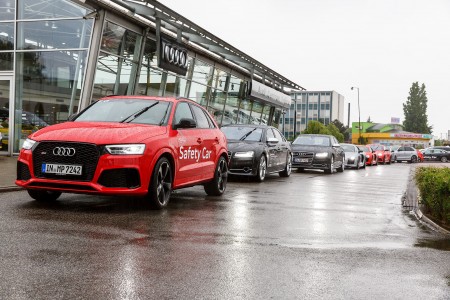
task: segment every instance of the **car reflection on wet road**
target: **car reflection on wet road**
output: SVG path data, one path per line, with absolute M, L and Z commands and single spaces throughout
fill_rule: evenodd
M 166 210 L 158 211 L 148 210 L 140 199 L 63 194 L 56 204 L 43 204 L 31 201 L 25 191 L 0 194 L 1 223 L 0 240 L 1 269 L 0 276 L 0 291 L 3 299 L 75 299 L 115 299 L 200 298 L 213 299 L 236 298 L 261 299 L 273 298 L 280 299 L 372 299 L 379 298 L 402 299 L 410 298 L 445 299 L 450 295 L 450 252 L 449 237 L 435 232 L 423 225 L 401 206 L 401 198 L 406 188 L 410 164 L 368 167 L 364 170 L 347 170 L 342 174 L 327 175 L 319 171 L 294 172 L 288 179 L 269 175 L 264 183 L 232 178 L 223 197 L 206 197 L 202 186 L 175 191 Z

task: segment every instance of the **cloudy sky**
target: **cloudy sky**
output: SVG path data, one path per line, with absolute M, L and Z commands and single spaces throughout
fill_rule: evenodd
M 407 99 L 412 82 L 425 83 L 428 99 L 428 115 L 429 125 L 433 125 L 433 134 L 437 136 L 446 135 L 450 125 L 450 0 L 444 0 L 267 0 L 232 0 L 222 1 L 200 0 L 159 0 L 164 4 L 220 38 L 294 82 L 310 90 L 334 90 L 346 97 L 345 108 L 351 103 L 351 121 L 358 121 L 357 92 L 350 87 L 360 87 L 360 101 L 361 121 L 366 121 L 370 117 L 373 122 L 389 123 L 392 117 L 397 117 L 404 121 L 403 104 Z

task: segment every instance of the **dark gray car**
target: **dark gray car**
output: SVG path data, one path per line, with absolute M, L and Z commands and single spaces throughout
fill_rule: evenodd
M 290 176 L 291 170 L 291 146 L 277 129 L 271 126 L 263 125 L 225 125 L 220 128 L 227 138 L 228 146 L 228 152 L 230 160 L 229 164 L 228 173 L 234 175 L 253 176 L 257 181 L 262 182 L 268 173 L 279 173 L 280 176 L 285 177 Z
M 336 170 L 339 172 L 343 172 L 345 168 L 345 162 L 344 151 L 335 137 L 330 135 L 308 134 L 301 134 L 293 141 L 291 146 L 293 155 L 292 166 L 293 168 L 297 168 L 300 172 L 306 169 L 320 169 L 327 173 L 331 174 Z

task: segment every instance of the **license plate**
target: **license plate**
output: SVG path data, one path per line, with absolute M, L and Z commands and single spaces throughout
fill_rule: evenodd
M 297 162 L 302 163 L 309 162 L 308 158 L 295 158 L 294 161 Z
M 69 175 L 82 175 L 82 166 L 80 165 L 75 165 L 55 164 L 51 164 L 46 163 L 42 164 L 41 172 L 44 173 L 48 174 Z

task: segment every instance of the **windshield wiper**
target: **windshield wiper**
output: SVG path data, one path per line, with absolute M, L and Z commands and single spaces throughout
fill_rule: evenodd
M 164 115 L 162 119 L 159 124 L 159 126 L 163 125 L 163 124 L 165 121 L 165 119 L 169 110 L 170 105 L 167 105 L 167 107 Z
M 239 140 L 244 140 L 253 132 L 258 128 L 255 128 L 253 129 L 240 138 Z
M 118 123 L 123 123 L 129 119 L 128 123 L 132 121 L 141 115 L 145 112 L 159 103 L 159 101 L 156 102 L 148 106 L 143 108 L 135 113 L 127 117 Z

